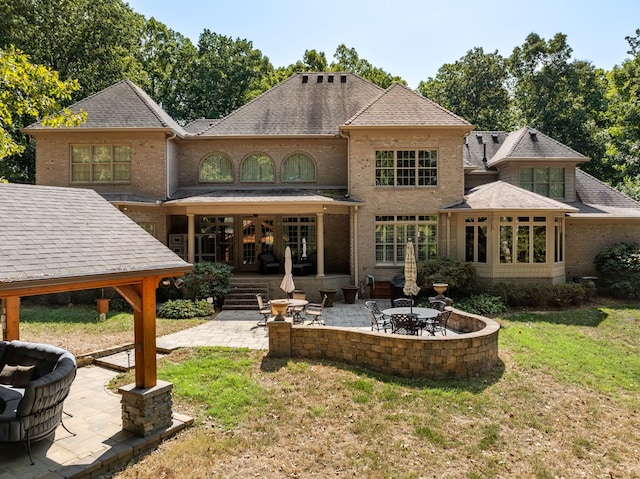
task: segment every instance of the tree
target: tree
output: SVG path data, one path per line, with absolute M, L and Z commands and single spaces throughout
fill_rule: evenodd
M 380 68 L 373 66 L 370 62 L 365 59 L 361 59 L 354 48 L 349 49 L 343 43 L 337 47 L 334 57 L 336 61 L 332 62 L 330 66 L 330 70 L 336 72 L 348 72 L 353 73 L 383 88 L 388 88 L 392 83 L 397 82 L 405 84 L 407 83 L 399 77 L 391 75 Z
M 61 107 L 61 102 L 69 99 L 74 91 L 78 90 L 79 86 L 76 80 L 60 80 L 58 73 L 41 65 L 32 64 L 27 56 L 14 48 L 0 50 L 0 175 L 12 181 L 24 182 L 29 179 L 15 157 L 25 151 L 26 145 L 19 128 L 25 125 L 24 120 L 36 120 L 41 118 L 46 126 L 77 125 L 85 120 L 87 114 L 80 112 L 75 113 Z M 14 156 L 13 161 L 7 158 Z
M 602 113 L 606 109 L 604 72 L 593 67 L 588 61 L 569 61 L 572 51 L 566 40 L 566 35 L 559 33 L 547 42 L 536 33 L 530 33 L 522 46 L 515 48 L 509 59 L 509 67 L 515 83 L 513 103 L 516 126 L 529 125 L 536 128 L 593 159 L 593 165 L 585 165 L 593 170 L 598 170 L 598 163 L 604 153 L 600 142 L 596 140 L 599 129 L 602 128 L 604 119 Z
M 144 25 L 144 17 L 136 13 L 122 0 L 68 0 L 62 2 L 58 0 L 0 0 L 0 48 L 12 45 L 28 54 L 33 62 L 44 65 L 58 72 L 62 79 L 73 78 L 78 80 L 80 87 L 74 94 L 74 100 L 83 98 L 125 78 L 129 78 L 145 87 L 143 71 L 137 58 Z
M 217 118 L 227 115 L 261 93 L 260 81 L 272 68 L 268 59 L 262 55 L 261 51 L 253 48 L 252 42 L 245 40 L 232 38 L 217 34 L 205 29 L 200 36 L 197 57 L 189 67 L 186 75 L 178 88 L 186 94 L 180 103 L 179 117 L 192 119 L 202 117 Z
M 431 78 L 419 84 L 418 91 L 423 95 L 440 104 L 475 125 L 481 130 L 510 129 L 509 118 L 510 96 L 507 88 L 508 74 L 506 60 L 497 52 L 486 54 L 482 48 L 475 48 L 468 51 L 464 57 L 452 64 L 445 64 L 438 71 L 435 78 Z

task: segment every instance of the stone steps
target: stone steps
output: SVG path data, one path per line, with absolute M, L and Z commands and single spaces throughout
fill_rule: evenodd
M 231 288 L 225 299 L 222 310 L 256 310 L 258 307 L 256 296 L 259 292 L 262 295 L 263 301 L 267 302 L 269 299 L 269 286 L 268 281 L 264 281 L 259 279 L 240 279 L 234 278 L 231 282 Z

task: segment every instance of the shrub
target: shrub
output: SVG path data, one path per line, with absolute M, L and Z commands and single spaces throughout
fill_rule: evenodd
M 524 283 L 520 284 L 516 283 L 512 284 L 498 283 L 491 288 L 490 294 L 502 298 L 506 305 L 516 308 L 521 307 L 546 308 L 546 307 L 557 308 L 562 308 L 570 306 L 576 306 L 582 304 L 590 298 L 593 294 L 593 284 L 585 283 L 565 283 L 556 285 L 535 283 L 531 284 Z
M 185 283 L 185 297 L 198 300 L 213 297 L 217 305 L 220 304 L 230 289 L 232 267 L 224 263 L 216 263 L 203 261 L 195 264 L 191 272 L 185 275 L 184 279 Z
M 483 293 L 481 294 L 471 296 L 455 303 L 455 307 L 467 312 L 482 315 L 493 315 L 506 312 L 507 308 L 504 299 L 499 296 L 493 296 L 487 293 Z
M 636 298 L 640 297 L 640 246 L 636 243 L 624 242 L 620 242 L 609 247 L 598 253 L 595 259 L 595 264 L 602 277 L 603 286 L 607 288 L 610 294 L 615 297 L 624 298 Z
M 213 305 L 204 300 L 194 301 L 184 299 L 166 301 L 157 313 L 158 317 L 173 319 L 188 319 L 196 317 L 205 317 L 214 314 L 214 310 Z
M 446 258 L 438 258 L 422 261 L 417 264 L 417 283 L 424 286 L 421 292 L 427 293 L 432 290 L 431 287 L 433 283 L 447 283 L 449 287 L 447 294 L 449 295 L 456 294 L 462 296 L 470 294 L 477 288 L 478 282 L 478 278 L 476 270 L 473 264 Z

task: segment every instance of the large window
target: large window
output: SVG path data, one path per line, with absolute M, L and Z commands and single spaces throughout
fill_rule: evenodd
M 295 153 L 286 158 L 283 164 L 282 173 L 282 181 L 289 182 L 316 182 L 316 171 L 315 164 L 309 156 L 301 153 Z
M 378 150 L 376 153 L 376 186 L 437 186 L 437 150 Z
M 131 181 L 131 147 L 127 145 L 73 145 L 71 148 L 71 182 L 96 183 L 126 183 Z
M 215 216 L 199 216 L 198 219 L 199 226 L 196 232 L 196 249 L 195 253 L 197 261 L 212 261 L 229 263 L 233 263 L 234 255 L 233 251 L 234 237 L 234 226 L 233 217 Z
M 258 153 L 250 155 L 243 161 L 241 169 L 241 180 L 244 182 L 275 182 L 275 174 L 273 160 L 267 155 Z
M 546 263 L 546 217 L 539 217 L 519 216 L 517 217 L 505 216 L 500 218 L 500 263 Z
M 470 262 L 483 263 L 487 263 L 487 230 L 488 222 L 487 217 L 467 217 L 465 220 L 465 261 Z
M 395 266 L 404 264 L 406 244 L 409 237 L 414 241 L 417 260 L 424 260 L 434 257 L 437 253 L 437 216 L 395 216 L 376 216 L 375 231 L 375 265 L 391 265 Z
M 230 183 L 233 182 L 233 167 L 231 162 L 227 156 L 223 154 L 213 154 L 206 157 L 201 163 L 199 177 L 200 182 Z
M 565 169 L 555 167 L 543 168 L 521 167 L 519 174 L 519 181 L 522 188 L 542 195 L 550 198 L 561 199 L 565 198 Z
M 283 217 L 283 248 L 290 247 L 294 262 L 301 260 L 304 252 L 306 252 L 308 258 L 309 255 L 316 252 L 316 216 L 310 216 L 308 217 Z

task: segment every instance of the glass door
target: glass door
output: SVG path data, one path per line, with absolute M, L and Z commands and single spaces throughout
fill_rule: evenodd
M 264 252 L 273 252 L 274 240 L 274 219 L 254 216 L 243 218 L 241 223 L 242 227 L 242 243 L 241 247 L 242 255 L 242 262 L 241 269 L 244 271 L 259 271 L 259 261 L 258 256 Z

